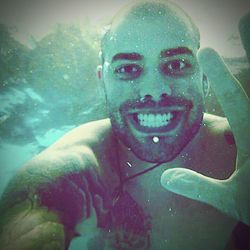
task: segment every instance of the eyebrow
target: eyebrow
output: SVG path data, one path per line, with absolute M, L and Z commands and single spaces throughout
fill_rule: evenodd
M 173 48 L 165 50 L 164 49 L 161 53 L 161 57 L 169 57 L 177 55 L 186 54 L 191 54 L 192 56 L 193 52 L 191 50 L 186 47 L 180 47 L 176 48 Z
M 143 56 L 137 53 L 120 53 L 116 54 L 112 59 L 112 63 L 113 61 L 122 60 L 142 60 Z

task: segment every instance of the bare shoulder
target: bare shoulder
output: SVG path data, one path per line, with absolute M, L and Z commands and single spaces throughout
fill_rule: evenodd
M 31 164 L 36 169 L 42 167 L 46 169 L 53 165 L 50 170 L 56 169 L 57 166 L 63 165 L 64 169 L 68 167 L 89 165 L 89 163 L 94 164 L 95 146 L 101 143 L 105 143 L 105 140 L 108 140 L 110 136 L 110 124 L 109 119 L 105 119 L 87 123 L 75 128 L 67 133 L 52 145 L 43 151 L 27 163 L 24 169 L 28 167 L 30 169 Z
M 108 119 L 102 119 L 104 120 L 99 120 L 86 123 L 72 130 L 67 133 L 60 139 L 50 147 L 48 151 L 54 150 L 58 151 L 62 150 L 64 151 L 66 149 L 70 151 L 74 149 L 79 146 L 85 146 L 91 148 L 100 143 L 106 138 L 110 136 L 111 132 L 111 127 L 110 120 Z
M 55 166 L 55 162 L 65 165 L 69 165 L 69 163 L 79 166 L 84 166 L 95 163 L 95 152 L 97 147 L 101 147 L 110 140 L 111 134 L 111 128 L 109 119 L 104 119 L 102 120 L 94 121 L 82 125 L 70 131 L 48 148 L 35 157 L 29 164 L 35 165 L 44 162 L 48 163 L 52 162 Z
M 9 200 L 9 194 L 18 193 L 18 197 L 22 193 L 33 193 L 39 187 L 55 182 L 60 179 L 64 178 L 64 179 L 74 175 L 79 175 L 87 173 L 96 174 L 98 175 L 99 168 L 95 152 L 95 146 L 108 140 L 109 140 L 110 134 L 110 123 L 108 119 L 87 123 L 76 128 L 66 134 L 51 146 L 26 163 L 16 174 L 12 179 L 4 193 L 3 198 L 6 195 Z

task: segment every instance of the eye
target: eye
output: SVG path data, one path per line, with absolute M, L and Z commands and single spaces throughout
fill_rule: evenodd
M 140 76 L 142 72 L 142 67 L 136 64 L 124 64 L 126 65 L 122 65 L 116 68 L 115 68 L 114 72 L 117 76 L 119 79 L 124 80 L 132 80 Z
M 189 62 L 189 61 L 182 59 L 181 60 L 177 59 L 179 60 L 174 60 L 166 62 L 161 65 L 160 68 L 163 73 L 164 74 L 170 76 L 182 76 L 186 74 L 190 73 L 191 69 L 192 71 L 192 66 Z

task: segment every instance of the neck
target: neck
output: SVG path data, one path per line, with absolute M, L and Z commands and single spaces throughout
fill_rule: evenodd
M 127 147 L 120 141 L 118 141 L 118 153 L 119 157 L 118 158 L 121 176 L 121 179 L 126 182 L 126 180 L 131 179 L 129 178 L 134 179 L 140 176 L 141 175 L 148 173 L 147 172 L 152 170 L 160 165 L 163 165 L 160 163 L 151 163 L 140 159 L 133 153 L 131 149 Z
M 144 174 L 144 171 L 150 170 L 151 172 L 151 168 L 157 164 L 157 169 L 160 171 L 166 170 L 174 165 L 177 165 L 182 166 L 187 165 L 182 161 L 185 161 L 188 154 L 198 146 L 199 148 L 199 144 L 201 137 L 203 137 L 206 130 L 206 125 L 205 127 L 203 123 L 199 131 L 194 137 L 179 154 L 175 159 L 170 162 L 167 162 L 162 164 L 152 163 L 145 161 L 142 160 L 135 155 L 130 148 L 126 147 L 122 142 L 118 140 L 117 146 L 118 154 L 118 162 L 120 170 L 120 172 L 122 180 L 125 180 L 132 177 L 133 176 L 141 173 Z

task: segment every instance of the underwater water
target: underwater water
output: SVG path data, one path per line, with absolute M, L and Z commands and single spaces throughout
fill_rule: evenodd
M 0 25 L 0 40 L 1 50 L 0 63 L 1 67 L 0 72 L 0 163 L 0 196 L 4 188 L 17 169 L 33 156 L 43 150 L 68 131 L 73 128 L 88 121 L 106 117 L 104 99 L 98 86 L 95 72 L 98 61 L 98 50 L 95 46 L 95 40 L 97 35 L 90 34 L 77 25 L 58 24 L 52 32 L 47 34 L 42 40 L 38 41 L 32 40 L 32 48 L 28 48 L 14 39 L 8 29 L 5 25 Z
M 0 150 L 0 196 L 12 175 L 30 158 L 50 145 L 69 130 L 83 123 L 90 121 L 107 117 L 103 95 L 97 81 L 95 70 L 98 63 L 98 34 L 87 31 L 78 25 L 58 24 L 54 30 L 39 41 L 31 39 L 32 48 L 28 48 L 14 39 L 6 26 L 0 24 L 1 51 L 0 64 L 1 62 L 0 75 Z M 242 83 L 249 95 L 250 80 L 249 65 L 246 58 L 226 58 L 226 62 L 231 70 Z M 224 115 L 212 91 L 207 98 L 207 110 L 212 114 Z

